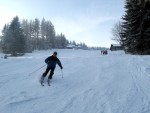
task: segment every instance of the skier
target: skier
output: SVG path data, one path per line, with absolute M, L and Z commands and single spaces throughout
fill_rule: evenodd
M 7 55 L 5 53 L 4 58 L 5 59 L 7 59 Z
M 44 79 L 50 70 L 49 78 L 48 76 L 48 82 L 47 80 L 49 86 L 50 84 L 50 80 L 51 80 L 54 73 L 54 71 L 57 63 L 62 70 L 63 68 L 60 61 L 57 57 L 57 52 L 54 52 L 53 55 L 52 55 L 45 59 L 45 63 L 47 64 L 47 67 L 40 80 L 40 81 L 42 85 L 44 81 Z

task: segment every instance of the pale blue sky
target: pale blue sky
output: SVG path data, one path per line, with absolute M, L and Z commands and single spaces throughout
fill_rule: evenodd
M 110 43 L 114 43 L 111 39 L 112 35 L 112 31 L 113 25 L 121 19 L 122 15 L 124 15 L 124 6 L 125 0 L 0 0 L 0 31 L 1 31 L 5 23 L 11 22 L 11 21 L 16 15 L 21 19 L 26 19 L 30 20 L 30 19 L 34 20 L 36 18 L 42 19 L 43 17 L 47 20 L 49 20 L 54 24 L 55 28 L 56 34 L 60 34 L 61 32 L 65 35 L 67 39 L 72 41 L 74 40 L 79 43 L 80 42 L 84 42 L 89 46 L 101 46 L 110 47 Z

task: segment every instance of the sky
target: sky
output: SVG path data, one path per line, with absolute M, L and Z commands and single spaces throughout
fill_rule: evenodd
M 17 16 L 22 20 L 22 19 L 33 20 L 36 18 L 40 19 L 45 18 L 45 20 L 50 20 L 53 24 L 55 28 L 56 34 L 58 34 L 63 33 L 66 37 L 67 39 L 71 41 L 75 41 L 78 43 L 83 42 L 87 45 L 97 47 L 95 46 L 102 47 L 110 47 L 111 43 L 117 43 L 111 40 L 112 36 L 112 29 L 115 23 L 116 23 L 121 20 L 121 19 L 124 14 L 124 5 L 125 1 L 123 0 L 69 0 L 0 0 L 0 30 L 1 32 L 5 24 L 11 22 L 14 17 Z

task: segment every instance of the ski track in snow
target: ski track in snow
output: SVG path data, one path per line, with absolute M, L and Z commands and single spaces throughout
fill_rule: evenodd
M 58 50 L 58 56 L 60 59 L 64 68 L 63 69 L 63 74 L 64 78 L 61 78 L 62 74 L 58 66 L 56 67 L 55 72 L 53 78 L 51 82 L 51 86 L 48 86 L 45 78 L 45 86 L 43 87 L 39 84 L 39 79 L 46 67 L 43 68 L 29 76 L 29 72 L 30 73 L 44 65 L 44 61 L 46 57 L 50 55 L 54 50 L 47 51 L 36 51 L 31 54 L 27 54 L 22 57 L 3 59 L 0 60 L 1 67 L 0 68 L 0 113 L 150 113 L 150 72 L 150 56 L 141 56 L 127 55 L 121 51 L 115 52 L 111 52 L 107 55 L 100 55 L 100 51 L 71 50 Z

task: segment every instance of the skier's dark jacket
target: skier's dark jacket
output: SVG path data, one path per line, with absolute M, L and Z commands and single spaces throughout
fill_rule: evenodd
M 47 66 L 47 68 L 51 68 L 55 69 L 57 63 L 61 69 L 63 68 L 60 61 L 56 56 L 55 58 L 52 54 L 52 56 L 49 56 L 49 57 L 45 59 L 45 63 L 49 64 Z

